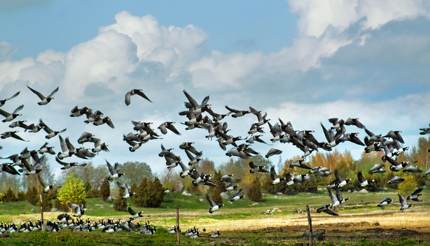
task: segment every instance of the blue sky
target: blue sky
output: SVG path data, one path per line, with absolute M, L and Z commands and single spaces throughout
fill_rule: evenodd
M 196 0 L 192 1 L 137 1 L 119 1 L 109 0 L 101 2 L 100 0 L 78 1 L 55 1 L 33 0 L 26 4 L 0 3 L 0 27 L 2 31 L 0 35 L 1 40 L 12 43 L 17 50 L 13 55 L 18 58 L 34 55 L 47 49 L 66 51 L 77 43 L 87 40 L 94 36 L 100 26 L 108 25 L 114 21 L 115 14 L 121 11 L 127 11 L 132 14 L 140 16 L 149 15 L 156 17 L 160 24 L 180 26 L 192 24 L 205 30 L 209 37 L 206 45 L 208 49 L 218 49 L 224 51 L 245 51 L 256 50 L 273 51 L 291 43 L 297 30 L 296 19 L 285 2 L 276 0 L 267 2 L 259 1 L 251 2 L 242 0 L 230 1 L 205 2 Z
M 362 0 L 216 1 L 69 1 L 19 0 L 13 2 L 0 0 L 0 98 L 4 98 L 18 90 L 23 91 L 20 97 L 3 108 L 10 111 L 20 103 L 25 103 L 23 119 L 34 123 L 41 117 L 53 128 L 69 128 L 63 136 L 70 136 L 74 141 L 84 130 L 93 132 L 109 144 L 111 152 L 101 154 L 94 159 L 95 163 L 135 160 L 146 161 L 158 174 L 164 170 L 164 163 L 157 155 L 161 143 L 179 151 L 177 146 L 183 141 L 194 141 L 207 157 L 219 164 L 227 160 L 225 153 L 218 148 L 216 142 L 203 139 L 204 132 L 200 130 L 183 132 L 181 136 L 168 135 L 162 140 L 147 143 L 137 152 L 130 154 L 121 136 L 131 131 L 131 120 L 153 121 L 157 124 L 167 120 L 184 122 L 176 113 L 183 110 L 183 88 L 199 99 L 211 95 L 211 103 L 217 112 L 225 112 L 224 105 L 240 108 L 251 106 L 268 112 L 270 118 L 291 121 L 297 129 L 316 129 L 318 137 L 322 140 L 319 123 L 331 117 L 358 117 L 375 132 L 384 133 L 392 129 L 402 130 L 408 145 L 413 145 L 418 137 L 418 128 L 426 126 L 430 120 L 430 77 L 428 70 L 430 63 L 430 3 L 416 0 L 388 0 L 380 1 Z M 112 118 L 116 126 L 115 131 L 103 126 L 97 127 L 85 125 L 82 119 L 72 119 L 67 116 L 71 108 L 76 105 L 100 109 Z M 45 142 L 41 134 L 20 133 L 31 141 L 27 143 L 5 140 L 0 143 L 4 148 L 0 154 L 9 155 L 25 147 L 36 148 Z M 46 92 L 60 85 L 60 90 L 53 104 L 42 107 L 36 106 L 36 98 L 25 89 L 27 83 Z M 123 103 L 124 92 L 132 88 L 142 88 L 155 103 L 149 104 L 137 99 L 127 108 Z M 228 119 L 234 135 L 243 135 L 254 119 L 247 117 L 236 121 Z M 263 153 L 270 147 L 282 148 L 284 159 L 300 153 L 292 145 L 276 145 L 270 146 L 258 145 L 254 147 Z M 348 149 L 357 157 L 363 149 L 346 143 L 339 150 Z M 58 166 L 53 161 L 52 166 L 58 175 Z M 49 142 L 58 148 L 58 139 Z M 8 125 L 0 125 L 0 129 L 5 131 Z

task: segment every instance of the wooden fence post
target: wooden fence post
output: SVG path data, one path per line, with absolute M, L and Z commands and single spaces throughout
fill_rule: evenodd
M 177 207 L 176 210 L 176 245 L 180 245 L 180 231 L 179 216 L 179 207 Z
M 41 228 L 43 232 L 45 230 L 44 219 L 44 214 L 43 201 L 44 203 L 43 198 L 43 190 L 40 194 L 40 200 L 41 206 L 40 204 L 41 218 L 41 224 L 42 222 Z
M 307 216 L 309 227 L 309 245 L 313 246 L 313 234 L 312 221 L 309 205 L 306 205 Z

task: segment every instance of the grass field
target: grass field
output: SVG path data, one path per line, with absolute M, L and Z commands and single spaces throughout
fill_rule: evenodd
M 108 234 L 99 232 L 79 233 L 64 231 L 57 233 L 28 233 L 14 234 L 8 238 L 0 239 L 0 245 L 22 244 L 47 245 L 57 244 L 72 245 L 93 245 L 97 243 L 105 245 L 168 245 L 175 244 L 175 236 L 167 233 L 166 229 L 174 225 L 175 221 L 175 208 L 180 207 L 181 226 L 182 230 L 195 226 L 208 232 L 215 230 L 221 230 L 221 238 L 211 240 L 205 232 L 200 239 L 189 239 L 182 236 L 181 239 L 184 244 L 195 245 L 207 245 L 210 241 L 219 244 L 228 244 L 239 245 L 243 244 L 258 245 L 307 243 L 302 236 L 307 229 L 307 221 L 306 214 L 296 209 L 304 210 L 305 204 L 309 204 L 313 211 L 319 206 L 329 202 L 328 196 L 324 192 L 315 194 L 304 193 L 292 196 L 283 196 L 265 195 L 263 202 L 255 203 L 245 199 L 233 204 L 227 203 L 219 212 L 212 214 L 207 213 L 207 204 L 205 200 L 196 196 L 186 197 L 179 194 L 167 194 L 165 201 L 160 208 L 140 208 L 145 214 L 141 221 L 149 221 L 159 229 L 155 236 L 144 236 L 137 233 L 120 233 Z M 423 196 L 424 202 L 414 203 L 412 208 L 405 212 L 400 212 L 398 207 L 397 194 L 393 192 L 369 193 L 345 193 L 344 196 L 350 199 L 345 206 L 339 209 L 340 217 L 334 217 L 322 214 L 312 213 L 315 230 L 326 230 L 326 238 L 324 243 L 370 245 L 413 245 L 420 242 L 429 244 L 430 240 L 430 193 L 427 189 Z M 39 219 L 38 209 L 25 202 L 10 203 L 0 204 L 0 222 L 18 222 Z M 112 210 L 112 204 L 96 198 L 87 199 L 87 213 L 84 217 L 94 219 L 110 218 L 125 219 L 129 217 L 126 212 L 120 212 Z M 388 196 L 394 199 L 394 204 L 382 210 L 376 207 L 377 202 Z M 59 212 L 48 212 L 45 217 L 53 219 L 57 216 Z M 267 215 L 263 212 L 274 207 L 279 209 L 273 214 Z

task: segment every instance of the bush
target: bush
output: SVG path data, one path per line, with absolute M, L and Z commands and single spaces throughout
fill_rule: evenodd
M 15 195 L 15 194 L 10 187 L 9 187 L 4 196 L 3 201 L 8 202 L 18 201 L 17 200 L 17 199 Z
M 251 201 L 258 202 L 262 201 L 262 195 L 260 182 L 258 178 L 256 177 L 254 177 L 250 185 L 247 190 L 246 194 L 247 196 Z
M 154 180 L 150 180 L 146 178 L 143 178 L 140 184 L 137 188 L 136 193 L 134 199 L 136 205 L 144 207 L 159 207 L 161 204 L 163 200 L 164 196 L 164 189 L 159 179 L 155 178 Z
M 122 189 L 118 189 L 118 192 L 116 192 L 117 194 L 113 202 L 113 208 L 118 211 L 127 211 L 127 206 L 128 208 L 127 201 L 127 200 L 123 198 L 124 192 L 124 190 Z
M 100 192 L 101 198 L 105 201 L 109 198 L 110 194 L 110 184 L 108 180 L 106 179 L 104 179 L 100 187 Z
M 215 171 L 213 178 L 213 180 L 216 186 L 214 187 L 210 187 L 209 190 L 209 194 L 212 200 L 216 202 L 218 204 L 222 203 L 222 201 L 221 192 L 225 190 L 225 186 L 223 182 L 221 180 L 222 175 L 220 171 Z
M 62 186 L 58 191 L 57 198 L 61 205 L 65 206 L 69 203 L 84 204 L 85 202 L 86 194 L 85 187 L 85 183 L 80 179 L 74 173 L 70 173 L 66 178 L 65 182 Z
M 151 182 L 150 189 L 150 193 L 149 191 L 150 197 L 150 198 L 147 205 L 149 207 L 160 207 L 164 197 L 164 189 L 159 179 L 157 178 L 156 178 Z
M 29 187 L 26 194 L 26 198 L 29 203 L 33 205 L 37 205 L 38 204 L 40 199 L 39 196 L 37 189 L 33 186 L 34 187 Z

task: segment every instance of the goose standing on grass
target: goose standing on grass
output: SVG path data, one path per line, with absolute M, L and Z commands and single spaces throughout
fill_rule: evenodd
M 125 94 L 125 103 L 128 107 L 130 105 L 131 101 L 131 96 L 138 95 L 142 97 L 147 100 L 147 101 L 152 102 L 145 94 L 143 90 L 141 89 L 133 89 L 129 91 Z
M 20 94 L 20 91 L 17 92 L 8 98 L 2 99 L 0 101 L 0 107 L 4 106 L 6 102 L 16 97 Z
M 46 105 L 54 99 L 54 94 L 58 92 L 59 88 L 60 87 L 55 88 L 48 96 L 44 96 L 43 94 L 27 85 L 27 88 L 32 92 L 38 96 L 40 100 L 38 103 L 38 105 Z
M 84 215 L 86 209 L 85 208 L 83 204 L 79 204 L 71 203 L 69 206 L 72 210 L 74 214 L 72 215 L 79 218 L 80 217 L 83 215 Z

